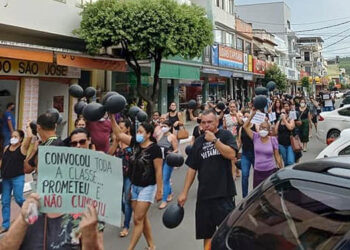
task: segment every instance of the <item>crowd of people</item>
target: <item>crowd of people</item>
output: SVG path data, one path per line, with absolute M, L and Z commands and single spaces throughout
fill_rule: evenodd
M 129 249 L 134 249 L 143 233 L 147 243 L 147 249 L 156 249 L 148 212 L 154 201 L 161 202 L 158 208 L 164 210 L 177 194 L 177 201 L 180 206 L 184 206 L 195 178 L 198 174 L 197 202 L 195 215 L 196 239 L 204 239 L 204 247 L 210 246 L 210 240 L 216 229 L 227 215 L 235 206 L 236 187 L 235 180 L 241 177 L 242 197 L 246 197 L 249 192 L 249 176 L 253 167 L 253 183 L 254 188 L 279 169 L 299 162 L 312 134 L 312 124 L 317 130 L 317 117 L 322 107 L 313 97 L 282 95 L 277 94 L 268 96 L 268 105 L 262 110 L 255 109 L 253 101 L 243 104 L 234 100 L 210 101 L 204 104 L 188 108 L 185 113 L 180 112 L 176 102 L 170 103 L 168 113 L 162 114 L 156 111 L 148 121 L 139 123 L 126 112 L 121 114 L 107 114 L 97 122 L 87 121 L 80 115 L 75 122 L 75 129 L 68 138 L 58 138 L 56 134 L 57 118 L 49 112 L 40 115 L 37 120 L 37 135 L 33 134 L 31 127 L 27 124 L 26 131 L 16 130 L 10 116 L 8 124 L 12 132 L 6 139 L 1 165 L 1 172 L 3 180 L 2 209 L 3 220 L 2 231 L 6 233 L 0 244 L 0 249 L 103 249 L 103 235 L 104 223 L 98 221 L 95 209 L 89 206 L 83 214 L 74 215 L 62 214 L 41 214 L 35 222 L 28 220 L 31 203 L 40 206 L 37 194 L 33 193 L 25 200 L 23 196 L 24 173 L 32 173 L 35 182 L 37 176 L 38 146 L 61 146 L 82 148 L 99 151 L 122 159 L 123 184 L 122 199 L 122 210 L 124 214 L 124 221 L 118 237 L 127 237 L 133 220 Z M 167 164 L 166 157 L 169 152 L 179 152 L 180 132 L 185 124 L 185 120 L 196 122 L 192 135 L 191 148 L 186 161 L 188 168 L 182 192 L 174 195 L 171 179 L 173 168 Z M 12 191 L 16 202 L 21 207 L 21 213 L 10 227 L 10 208 Z M 294 150 L 291 138 L 297 136 L 301 139 L 302 150 Z M 260 123 L 252 123 L 257 112 L 266 114 L 266 119 Z M 8 107 L 10 113 L 13 105 Z

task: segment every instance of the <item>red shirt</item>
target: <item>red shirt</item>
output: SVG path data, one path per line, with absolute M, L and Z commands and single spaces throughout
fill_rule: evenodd
M 109 120 L 103 120 L 105 121 L 88 122 L 87 124 L 87 128 L 91 136 L 92 142 L 95 146 L 97 151 L 102 151 L 106 153 L 108 152 L 110 145 L 110 135 L 112 132 L 111 121 Z

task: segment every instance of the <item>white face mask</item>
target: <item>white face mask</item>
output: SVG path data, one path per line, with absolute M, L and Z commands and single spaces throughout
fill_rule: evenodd
M 260 129 L 259 134 L 261 137 L 266 137 L 267 136 L 269 132 L 266 130 L 261 130 Z
M 171 129 L 167 127 L 166 127 L 162 127 L 161 129 L 162 133 L 166 133 Z
M 244 124 L 248 119 L 249 118 L 245 117 L 241 119 L 243 120 Z
M 305 107 L 307 105 L 305 103 L 301 103 L 300 105 L 301 107 Z
M 19 139 L 17 138 L 12 137 L 10 140 L 10 144 L 13 145 L 17 144 L 19 141 Z

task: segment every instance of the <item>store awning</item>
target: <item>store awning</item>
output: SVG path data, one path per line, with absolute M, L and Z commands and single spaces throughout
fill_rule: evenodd
M 219 71 L 219 75 L 224 77 L 231 78 L 233 74 L 234 73 L 230 71 L 220 70 Z
M 176 79 L 195 80 L 200 80 L 200 69 L 199 67 L 191 66 L 176 64 L 166 63 L 162 63 L 161 66 L 159 74 L 159 78 L 168 79 Z M 151 64 L 151 75 L 154 75 L 155 65 L 153 61 Z
M 84 55 L 74 54 L 56 53 L 56 61 L 58 65 L 68 66 L 81 68 L 88 69 L 96 69 L 114 71 L 126 72 L 127 70 L 127 66 L 125 60 L 121 59 L 106 58 L 100 57 L 96 57 Z
M 42 62 L 53 63 L 53 52 L 41 51 L 33 50 L 29 49 L 25 49 L 8 47 L 0 47 L 0 57 L 7 58 L 24 60 Z
M 208 74 L 214 74 L 219 75 L 219 71 L 215 69 L 207 68 L 203 68 L 202 71 L 203 73 Z

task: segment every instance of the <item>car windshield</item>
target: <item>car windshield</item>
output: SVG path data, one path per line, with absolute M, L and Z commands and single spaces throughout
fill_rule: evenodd
M 302 181 L 292 180 L 273 187 L 264 192 L 262 196 L 251 204 L 235 223 L 226 239 L 226 246 L 230 249 L 279 249 L 283 250 L 294 249 L 350 249 L 349 235 L 350 229 L 350 190 L 321 184 Z

